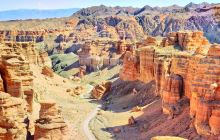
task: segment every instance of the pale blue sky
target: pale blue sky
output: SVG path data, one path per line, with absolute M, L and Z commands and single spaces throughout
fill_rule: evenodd
M 215 3 L 220 3 L 220 1 L 218 0 L 0 0 L 0 8 L 1 12 L 2 10 L 21 9 L 57 9 L 76 8 L 84 8 L 90 6 L 100 5 L 103 4 L 109 6 L 124 6 L 143 7 L 144 5 L 157 6 L 167 6 L 175 4 L 182 6 L 183 6 L 191 2 L 198 3 L 204 2 Z

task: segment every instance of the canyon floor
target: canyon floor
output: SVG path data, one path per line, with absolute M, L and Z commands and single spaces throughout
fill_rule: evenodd
M 100 113 L 105 111 L 97 108 L 103 103 L 94 100 L 90 98 L 90 91 L 92 90 L 93 86 L 86 84 L 91 82 L 90 80 L 94 79 L 94 77 L 100 76 L 99 72 L 90 74 L 84 81 L 80 82 L 72 81 L 55 74 L 52 78 L 41 74 L 41 69 L 37 66 L 32 65 L 31 68 L 34 74 L 34 88 L 36 92 L 35 99 L 35 104 L 34 108 L 37 108 L 33 116 L 37 118 L 39 110 L 39 106 L 38 101 L 45 99 L 49 100 L 51 99 L 57 102 L 61 109 L 64 119 L 68 125 L 69 129 L 69 134 L 72 140 L 81 140 L 92 139 L 90 133 L 97 139 L 112 139 L 112 135 L 110 133 L 106 132 L 100 128 L 100 124 L 105 124 L 112 115 L 111 113 L 101 115 Z M 104 70 L 100 72 L 105 74 L 95 82 L 99 83 L 106 79 L 112 78 L 121 66 L 118 66 L 108 71 Z M 78 96 L 72 96 L 68 89 L 72 89 L 77 86 L 83 86 L 83 93 Z M 98 122 L 94 121 L 98 117 L 102 116 L 102 120 Z M 124 116 L 125 121 L 130 114 L 128 111 Z M 118 113 L 114 112 L 115 119 L 117 120 Z M 115 121 L 117 122 L 113 124 L 117 124 L 119 122 Z M 120 119 L 122 117 L 119 115 Z M 126 124 L 126 121 L 123 123 Z M 101 133 L 98 131 L 102 131 Z
M 54 99 L 61 108 L 64 119 L 68 125 L 69 129 L 69 134 L 72 140 L 84 140 L 88 139 L 91 140 L 95 139 L 99 140 L 122 139 L 120 140 L 129 139 L 136 140 L 149 139 L 154 136 L 163 135 L 172 135 L 191 138 L 201 139 L 190 126 L 190 120 L 187 116 L 187 109 L 179 116 L 174 119 L 168 119 L 168 115 L 163 115 L 160 98 L 154 95 L 154 83 L 144 84 L 140 82 L 124 82 L 120 80 L 116 76 L 120 66 L 115 67 L 108 70 L 107 69 L 87 75 L 86 80 L 78 81 L 74 81 L 67 79 L 55 74 L 52 78 L 42 75 L 40 67 L 34 66 L 30 66 L 34 74 L 34 88 L 36 92 L 35 99 L 35 104 L 36 112 L 39 112 L 39 105 L 36 103 L 42 99 Z M 110 96 L 106 97 L 101 102 L 90 98 L 90 91 L 94 88 L 89 84 L 93 78 L 98 79 L 92 82 L 99 83 L 107 79 L 111 80 L 113 84 Z M 67 89 L 73 89 L 77 86 L 83 86 L 83 93 L 77 96 L 72 94 Z M 132 115 L 135 119 L 136 123 L 133 125 L 128 125 L 128 120 Z M 141 110 L 133 111 L 136 106 L 140 106 Z M 132 93 L 134 86 L 138 92 L 135 94 Z M 36 118 L 39 114 L 34 113 Z M 164 131 L 164 126 L 170 126 L 166 128 Z

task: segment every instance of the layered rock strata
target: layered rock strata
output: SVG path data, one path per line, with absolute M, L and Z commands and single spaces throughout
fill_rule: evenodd
M 189 51 L 196 50 L 198 47 L 205 46 L 209 45 L 209 41 L 204 37 L 203 36 L 203 32 L 199 31 L 195 32 L 172 32 L 168 34 L 166 38 L 165 37 L 161 43 L 162 46 L 164 47 L 172 45 L 176 45 L 178 48 L 178 46 L 183 50 Z
M 40 117 L 39 118 L 36 122 L 35 126 L 35 130 L 34 139 L 38 140 L 41 139 L 47 140 L 56 139 L 60 140 L 64 139 L 68 139 L 68 129 L 66 124 L 60 114 L 60 112 L 55 102 L 53 101 L 41 101 Z
M 4 41 L 11 42 L 9 41 L 16 42 L 42 42 L 44 39 L 44 37 L 46 33 L 45 31 L 9 31 L 3 30 L 1 31 L 0 32 L 1 40 Z
M 122 52 L 125 53 L 121 49 L 117 42 L 111 42 L 105 41 L 107 42 L 98 41 L 95 41 L 91 42 L 87 42 L 81 46 L 80 50 L 78 51 L 79 59 L 79 64 L 82 66 L 86 66 L 88 71 L 96 71 L 103 67 L 114 66 L 118 65 L 120 62 L 120 57 Z
M 26 139 L 27 132 L 26 127 L 25 120 L 27 117 L 27 112 L 25 102 L 24 100 L 18 98 L 12 97 L 8 94 L 3 92 L 0 92 L 0 134 L 0 139 L 5 140 L 22 140 Z
M 14 97 L 22 98 L 26 100 L 28 104 L 28 111 L 32 112 L 33 92 L 33 81 L 32 77 L 33 75 L 31 71 L 30 70 L 29 62 L 26 60 L 24 56 L 18 53 L 18 50 L 7 46 L 2 45 L 1 47 L 0 64 L 0 72 L 2 77 L 3 83 L 4 91 L 8 93 Z
M 164 53 L 166 48 L 162 49 L 155 46 L 153 47 L 143 47 L 137 50 L 134 55 L 132 52 L 126 52 L 124 62 L 120 74 L 120 79 L 127 81 L 132 81 L 139 80 L 147 83 L 154 80 L 156 84 L 156 94 L 161 96 L 163 112 L 172 116 L 180 113 L 181 109 L 184 99 L 188 99 L 190 102 L 190 115 L 194 121 L 194 125 L 198 133 L 202 135 L 220 135 L 219 126 L 220 126 L 219 115 L 220 106 L 219 105 L 220 100 L 219 93 L 220 85 L 219 81 L 220 69 L 220 45 L 216 44 L 210 45 L 200 32 L 190 33 L 186 32 L 186 33 L 181 32 L 179 33 L 171 33 L 174 41 L 168 45 L 173 45 L 174 47 L 173 53 Z M 177 44 L 181 46 L 183 50 L 191 51 L 190 52 L 182 51 L 175 48 Z M 170 34 L 167 38 L 163 39 L 162 44 L 164 43 L 164 40 L 170 40 Z

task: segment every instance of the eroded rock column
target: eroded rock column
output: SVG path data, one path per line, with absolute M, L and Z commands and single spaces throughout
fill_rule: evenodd
M 163 112 L 166 114 L 178 114 L 179 112 L 178 105 L 178 101 L 181 97 L 181 95 L 183 92 L 183 78 L 180 76 L 175 74 L 171 74 L 165 78 L 165 83 L 163 87 L 162 98 L 163 106 L 162 104 L 163 110 Z
M 60 140 L 67 139 L 68 135 L 67 133 L 68 131 L 67 126 L 60 114 L 60 112 L 55 102 L 53 101 L 41 101 L 40 117 L 39 118 L 36 122 L 35 126 L 35 130 L 34 139 L 37 140 L 41 139 L 48 140 L 55 139 Z

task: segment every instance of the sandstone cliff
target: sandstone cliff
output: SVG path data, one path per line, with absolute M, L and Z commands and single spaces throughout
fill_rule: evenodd
M 156 89 L 155 94 L 160 95 L 162 99 L 162 104 L 163 112 L 172 116 L 177 115 L 181 113 L 181 106 L 186 103 L 187 98 L 190 102 L 190 111 L 189 115 L 193 118 L 195 127 L 199 135 L 220 135 L 219 126 L 219 99 L 218 95 L 219 83 L 219 59 L 220 45 L 216 44 L 212 45 L 203 37 L 201 32 L 178 32 L 176 33 L 170 33 L 167 37 L 162 40 L 162 46 L 149 46 L 146 44 L 144 45 L 148 47 L 143 47 L 137 50 L 135 54 L 126 51 L 124 62 L 123 67 L 120 73 L 120 79 L 127 81 L 132 81 L 139 80 L 146 83 L 152 81 L 156 81 Z M 178 44 L 182 48 L 180 49 L 174 47 Z M 167 46 L 173 46 L 172 50 Z
M 24 139 L 26 139 L 27 132 L 26 128 L 28 126 L 24 123 L 26 118 L 27 118 L 27 112 L 26 108 L 25 101 L 21 99 L 13 97 L 6 93 L 2 92 L 0 92 L 0 113 L 1 117 L 0 122 L 0 130 L 1 128 L 0 135 L 0 139 L 5 140 Z

